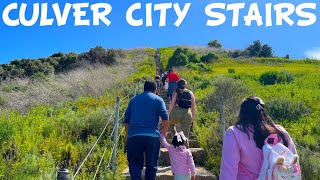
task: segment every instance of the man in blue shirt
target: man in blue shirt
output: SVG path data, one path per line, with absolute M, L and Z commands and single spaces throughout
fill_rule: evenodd
M 159 116 L 162 120 L 163 133 L 167 136 L 168 125 L 168 121 L 169 117 L 164 100 L 155 94 L 157 86 L 155 82 L 146 81 L 144 85 L 144 92 L 134 97 L 130 102 L 126 110 L 125 115 L 125 127 L 127 139 L 127 157 L 129 164 L 129 169 L 131 180 L 141 180 L 141 170 L 143 169 L 144 159 L 144 152 L 146 156 L 146 165 L 145 180 L 155 180 L 157 169 L 157 164 L 159 156 L 160 149 L 159 130 Z

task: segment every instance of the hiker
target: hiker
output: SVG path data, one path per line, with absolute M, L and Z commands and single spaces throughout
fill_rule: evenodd
M 174 175 L 174 180 L 195 180 L 195 166 L 192 154 L 190 150 L 186 148 L 185 144 L 186 144 L 187 139 L 182 131 L 181 132 L 175 133 L 175 135 L 172 140 L 172 145 L 167 142 L 162 132 L 160 135 L 161 144 L 168 150 L 172 172 Z
M 167 76 L 165 72 L 163 70 L 161 73 L 161 78 L 163 86 L 165 85 L 166 80 Z
M 182 79 L 180 79 L 177 84 L 177 88 L 173 93 L 172 100 L 170 104 L 168 112 L 169 112 L 170 117 L 169 126 L 169 130 L 173 136 L 175 132 L 175 128 L 179 131 L 183 131 L 188 139 L 189 139 L 189 135 L 190 129 L 193 124 L 195 117 L 195 111 L 196 107 L 195 100 L 195 96 L 190 90 L 186 89 L 187 84 L 186 80 Z M 189 143 L 187 143 L 186 147 L 189 147 Z
M 161 83 L 160 76 L 158 75 L 156 75 L 154 81 L 155 81 L 157 86 L 156 93 L 158 95 L 159 95 L 161 87 L 162 87 L 162 81 Z
M 274 123 L 266 111 L 266 106 L 260 98 L 255 96 L 251 96 L 244 100 L 241 105 L 239 119 L 233 126 L 229 127 L 224 136 L 223 145 L 220 175 L 219 179 L 224 180 L 253 180 L 258 178 L 264 157 L 262 148 L 265 143 L 265 139 L 272 134 L 276 134 L 282 144 L 288 148 L 294 154 L 296 154 L 295 146 L 287 131 L 281 125 L 275 125 Z
M 175 90 L 176 90 L 177 86 L 177 81 L 180 79 L 178 74 L 172 71 L 174 70 L 170 69 L 167 75 L 166 80 L 169 84 L 168 85 L 167 96 L 171 102 L 172 98 L 172 95 Z
M 125 128 L 127 140 L 126 146 L 127 152 L 127 157 L 129 165 L 129 169 L 131 180 L 141 180 L 141 170 L 143 169 L 144 161 L 144 153 L 146 157 L 146 163 L 145 180 L 155 180 L 157 169 L 157 164 L 159 155 L 160 147 L 160 139 L 159 141 L 160 134 L 158 129 L 159 123 L 159 116 L 162 120 L 161 122 L 164 136 L 168 135 L 167 134 L 168 126 L 168 121 L 169 117 L 166 108 L 165 103 L 161 97 L 155 95 L 156 87 L 156 82 L 146 81 L 144 84 L 144 92 L 136 96 L 130 101 L 128 106 L 125 112 Z

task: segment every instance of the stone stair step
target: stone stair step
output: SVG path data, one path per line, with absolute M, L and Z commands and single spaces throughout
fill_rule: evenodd
M 189 140 L 189 148 L 195 148 L 199 147 L 199 142 L 196 140 L 195 140 L 191 139 L 193 140 Z M 173 139 L 167 139 L 167 142 L 171 144 L 172 140 Z
M 195 135 L 191 132 L 189 135 L 189 140 L 196 140 L 197 139 Z M 173 137 L 172 135 L 171 137 L 171 132 L 168 132 L 167 137 L 168 139 L 172 139 Z
M 189 148 L 192 153 L 194 161 L 196 165 L 204 165 L 205 159 L 205 152 L 203 148 Z M 169 166 L 170 164 L 170 160 L 168 150 L 165 148 L 161 148 L 160 153 L 160 157 L 158 163 L 159 165 L 164 166 Z
M 174 180 L 174 176 L 172 174 L 171 170 L 171 166 L 158 166 L 158 168 L 156 180 Z M 205 169 L 206 168 L 200 167 L 196 167 L 196 180 L 217 180 L 217 177 L 210 172 Z M 124 170 L 122 176 L 125 177 L 126 180 L 130 180 L 129 168 L 128 168 Z M 145 170 L 145 166 L 142 171 L 142 175 L 144 178 Z

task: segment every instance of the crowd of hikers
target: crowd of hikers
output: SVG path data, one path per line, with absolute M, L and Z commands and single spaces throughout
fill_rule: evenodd
M 145 174 L 145 180 L 156 180 L 157 165 L 160 152 L 160 142 L 164 148 L 168 149 L 172 171 L 175 180 L 192 180 L 196 179 L 196 170 L 191 151 L 189 149 L 189 134 L 194 122 L 196 113 L 196 102 L 194 94 L 186 88 L 187 84 L 186 80 L 180 78 L 178 74 L 171 70 L 166 74 L 163 72 L 157 74 L 154 81 L 146 81 L 144 84 L 144 92 L 135 96 L 129 103 L 125 113 L 126 147 L 130 176 L 132 180 L 141 180 L 142 176 L 141 172 L 145 164 L 146 169 Z M 288 179 L 301 180 L 301 175 L 297 152 L 294 144 L 289 134 L 282 126 L 274 124 L 266 110 L 266 106 L 260 98 L 255 96 L 251 96 L 242 101 L 238 120 L 233 126 L 229 127 L 224 136 L 223 143 L 221 166 L 219 179 L 224 180 L 255 180 Z M 162 86 L 166 86 L 167 95 L 170 101 L 168 111 L 164 101 L 158 94 Z M 167 143 L 168 130 L 172 138 L 172 144 Z

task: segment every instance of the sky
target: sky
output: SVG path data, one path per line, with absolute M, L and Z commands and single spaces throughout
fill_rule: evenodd
M 206 46 L 209 41 L 215 39 L 221 42 L 223 48 L 230 49 L 243 49 L 249 46 L 255 40 L 259 40 L 264 44 L 270 45 L 273 49 L 274 55 L 282 57 L 289 53 L 291 58 L 298 59 L 307 58 L 320 58 L 320 26 L 318 16 L 320 19 L 320 11 L 319 3 L 313 0 L 303 1 L 292 0 L 287 2 L 296 6 L 302 3 L 317 3 L 317 9 L 314 10 L 310 9 L 304 11 L 315 13 L 317 20 L 313 25 L 303 27 L 297 26 L 297 21 L 302 18 L 293 13 L 290 17 L 295 23 L 291 26 L 285 23 L 281 26 L 276 25 L 275 11 L 272 10 L 273 27 L 265 27 L 265 4 L 270 3 L 275 4 L 282 3 L 285 1 L 273 0 L 256 1 L 242 0 L 231 1 L 221 0 L 173 0 L 175 1 L 163 0 L 150 1 L 142 0 L 71 0 L 67 1 L 57 0 L 40 0 L 36 1 L 32 0 L 25 1 L 17 0 L 2 0 L 0 6 L 0 64 L 8 63 L 14 59 L 47 57 L 57 52 L 74 52 L 78 53 L 85 52 L 96 46 L 101 46 L 105 48 L 122 48 L 126 49 L 133 48 L 151 47 L 154 48 L 181 45 Z M 12 19 L 18 19 L 21 3 L 27 3 L 26 19 L 31 19 L 33 11 L 32 7 L 34 3 L 48 3 L 48 18 L 55 18 L 51 5 L 58 2 L 61 9 L 67 3 L 84 3 L 85 1 L 91 5 L 97 3 L 109 3 L 112 7 L 112 11 L 107 17 L 111 22 L 110 26 L 105 25 L 101 21 L 99 26 L 92 26 L 92 14 L 89 8 L 84 8 L 87 14 L 81 19 L 87 19 L 91 20 L 91 26 L 74 26 L 73 8 L 70 11 L 66 25 L 58 27 L 55 19 L 52 26 L 40 26 L 39 19 L 35 25 L 28 27 L 22 25 L 11 27 L 5 24 L 2 17 L 2 13 L 7 6 L 12 3 L 18 3 L 18 10 L 14 10 L 8 15 Z M 159 27 L 159 11 L 152 11 L 152 27 L 145 27 L 145 18 L 146 10 L 145 4 L 149 3 L 158 4 L 165 3 L 178 3 L 182 8 L 185 3 L 191 3 L 189 11 L 181 25 L 177 28 L 174 24 L 177 18 L 173 7 L 167 10 L 166 23 L 165 27 Z M 245 3 L 245 8 L 240 10 L 239 17 L 239 26 L 232 28 L 232 11 L 215 10 L 226 15 L 226 21 L 221 25 L 212 27 L 206 25 L 207 21 L 212 18 L 205 14 L 205 9 L 209 4 L 218 2 L 227 4 L 238 3 Z M 245 26 L 244 18 L 248 13 L 250 4 L 256 2 L 259 6 L 259 11 L 262 17 L 263 25 L 259 27 L 254 20 L 250 26 Z M 143 9 L 137 10 L 133 13 L 133 18 L 137 19 L 142 18 L 144 22 L 143 26 L 136 27 L 129 25 L 126 19 L 126 12 L 130 6 L 135 3 L 141 3 Z

